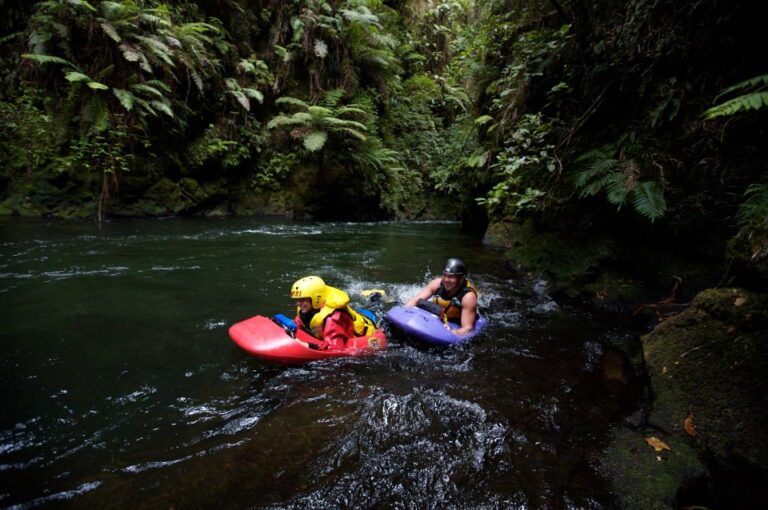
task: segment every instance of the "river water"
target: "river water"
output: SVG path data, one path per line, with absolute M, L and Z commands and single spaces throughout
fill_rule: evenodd
M 552 301 L 542 280 L 518 280 L 494 253 L 454 223 L 308 223 L 257 219 L 133 221 L 93 224 L 8 220 L 0 222 L 0 328 L 2 412 L 0 416 L 0 507 L 19 508 L 616 508 L 617 499 L 599 466 L 610 430 L 638 407 L 640 388 L 608 364 L 610 343 L 628 334 L 610 318 L 599 318 Z M 344 358 L 293 367 L 270 366 L 239 349 L 227 336 L 228 326 L 256 314 L 294 313 L 288 290 L 294 280 L 313 273 L 351 294 L 354 303 L 382 312 L 413 295 L 426 280 L 439 272 L 446 256 L 463 257 L 481 293 L 479 302 L 492 323 L 474 342 L 452 348 L 428 348 L 410 339 L 391 335 L 389 350 L 371 358 Z M 386 290 L 388 301 L 369 304 L 360 292 L 374 287 Z

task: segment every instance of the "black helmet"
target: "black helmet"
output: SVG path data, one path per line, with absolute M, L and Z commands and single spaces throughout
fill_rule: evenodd
M 444 274 L 447 274 L 461 276 L 465 276 L 467 273 L 466 267 L 464 263 L 461 259 L 455 258 L 449 258 L 446 262 L 443 271 Z

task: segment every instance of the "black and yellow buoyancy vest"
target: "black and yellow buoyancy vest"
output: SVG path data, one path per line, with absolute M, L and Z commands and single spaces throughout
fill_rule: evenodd
M 346 313 L 352 318 L 355 334 L 358 336 L 365 336 L 372 335 L 375 330 L 375 324 L 368 318 L 358 312 L 348 305 L 350 299 L 348 295 L 339 289 L 330 286 L 326 286 L 326 294 L 323 306 L 313 315 L 309 323 L 309 332 L 318 339 L 322 339 L 325 320 L 336 310 L 340 310 Z M 298 307 L 297 314 L 301 317 Z
M 458 291 L 453 297 L 449 297 L 442 281 L 437 292 L 431 300 L 441 306 L 443 310 L 442 315 L 448 319 L 460 319 L 461 315 L 461 303 L 463 298 L 467 293 L 472 292 L 477 295 L 477 289 L 469 279 L 465 277 Z

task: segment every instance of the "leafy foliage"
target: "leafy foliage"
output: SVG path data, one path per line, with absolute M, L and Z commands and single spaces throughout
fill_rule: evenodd
M 540 114 L 525 114 L 515 124 L 514 131 L 504 130 L 509 136 L 504 145 L 495 158 L 495 162 L 490 165 L 496 176 L 496 182 L 486 198 L 480 198 L 478 202 L 487 207 L 492 214 L 502 214 L 515 216 L 524 211 L 532 211 L 540 208 L 547 193 L 536 187 L 541 180 L 541 175 L 553 174 L 559 165 L 554 155 L 554 147 L 549 141 L 551 126 L 543 121 Z

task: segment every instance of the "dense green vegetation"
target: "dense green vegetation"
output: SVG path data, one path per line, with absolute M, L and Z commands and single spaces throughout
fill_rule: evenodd
M 326 0 L 195 2 L 50 0 L 30 3 L 4 0 L 0 102 L 3 192 L 0 213 L 104 218 L 115 215 L 220 214 L 263 212 L 349 218 L 461 217 L 478 225 L 512 218 L 572 229 L 603 229 L 612 224 L 652 236 L 675 235 L 732 239 L 747 260 L 768 255 L 768 184 L 764 168 L 768 91 L 757 15 L 751 2 L 708 0 L 681 3 L 668 0 L 613 2 L 531 0 L 475 2 L 468 0 Z

